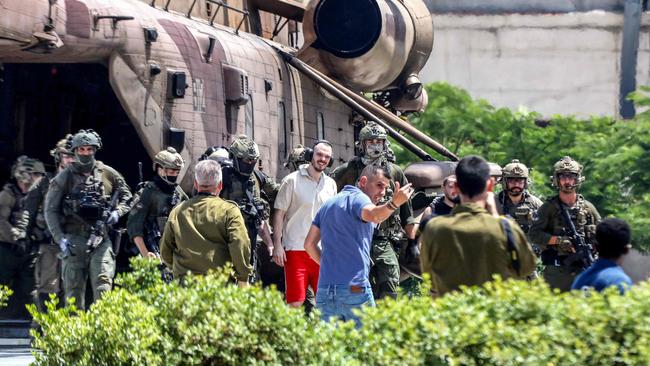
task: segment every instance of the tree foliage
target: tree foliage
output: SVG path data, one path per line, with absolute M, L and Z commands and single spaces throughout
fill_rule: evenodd
M 632 225 L 634 232 L 633 244 L 640 249 L 647 250 L 650 246 L 650 219 L 646 213 L 650 211 L 650 112 L 641 113 L 634 120 L 620 121 L 607 117 L 593 117 L 589 119 L 581 119 L 570 116 L 554 116 L 546 121 L 537 113 L 524 110 L 513 111 L 506 108 L 496 108 L 484 100 L 475 100 L 464 90 L 442 83 L 434 83 L 426 86 L 429 97 L 429 104 L 424 112 L 409 119 L 417 128 L 438 140 L 459 156 L 477 154 L 503 166 L 515 158 L 532 168 L 532 191 L 536 194 L 548 198 L 555 193 L 549 184 L 553 164 L 567 154 L 580 162 L 584 167 L 585 182 L 581 188 L 581 193 L 594 204 L 603 216 L 617 216 L 626 220 Z M 392 144 L 399 162 L 404 165 L 417 160 L 415 156 L 396 144 Z M 646 94 L 650 89 L 644 88 L 630 96 L 638 106 L 650 106 L 650 99 Z M 435 157 L 435 152 L 428 150 Z
M 553 293 L 543 281 L 502 281 L 498 279 L 481 287 L 465 288 L 433 301 L 427 296 L 403 297 L 378 302 L 378 307 L 363 309 L 360 315 L 363 326 L 357 330 L 352 322 L 333 324 L 322 322 L 316 316 L 305 317 L 301 309 L 288 309 L 279 292 L 255 287 L 241 289 L 229 282 L 226 272 L 188 279 L 183 287 L 176 283 L 165 285 L 159 278 L 155 263 L 138 258 L 133 264 L 136 270 L 120 278 L 120 287 L 107 293 L 86 312 L 72 308 L 58 309 L 51 303 L 46 314 L 38 314 L 32 304 L 31 311 L 43 331 L 33 331 L 36 365 L 572 365 L 648 365 L 650 361 L 650 283 L 641 283 L 621 296 L 615 287 L 603 293 L 587 292 Z

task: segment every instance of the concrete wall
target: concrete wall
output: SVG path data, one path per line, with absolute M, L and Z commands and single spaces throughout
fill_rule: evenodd
M 597 10 L 589 12 L 556 14 L 510 14 L 488 15 L 450 13 L 434 15 L 435 36 L 433 53 L 421 73 L 423 82 L 445 81 L 468 90 L 473 97 L 484 98 L 496 106 L 514 108 L 522 106 L 549 116 L 555 114 L 575 114 L 580 116 L 599 115 L 618 115 L 618 101 L 620 70 L 620 51 L 622 42 L 623 14 Z M 650 85 L 650 14 L 646 13 L 642 17 L 637 70 L 637 85 Z

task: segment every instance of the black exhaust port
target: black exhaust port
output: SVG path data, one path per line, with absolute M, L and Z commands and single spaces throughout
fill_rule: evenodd
M 382 18 L 379 6 L 375 0 L 323 0 L 316 6 L 314 18 L 314 28 L 318 39 L 313 46 L 331 53 L 340 58 L 354 58 L 362 55 L 367 52 L 373 47 L 380 35 L 382 26 Z

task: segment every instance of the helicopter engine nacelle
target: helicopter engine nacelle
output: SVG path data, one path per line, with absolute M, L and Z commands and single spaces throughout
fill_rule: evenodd
M 393 89 L 398 88 L 404 95 L 414 99 L 420 98 L 422 87 L 417 74 L 425 64 L 431 52 L 433 44 L 433 26 L 431 14 L 431 0 L 411 0 L 407 1 L 389 0 L 321 0 L 312 2 L 308 7 L 303 18 L 303 26 L 305 45 L 298 55 L 301 59 L 325 74 L 338 80 L 355 90 L 367 92 Z

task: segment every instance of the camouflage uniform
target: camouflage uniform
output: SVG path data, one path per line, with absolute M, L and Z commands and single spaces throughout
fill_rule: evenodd
M 252 281 L 258 280 L 260 276 L 260 270 L 258 258 L 258 247 L 257 243 L 258 227 L 262 220 L 268 220 L 273 202 L 279 190 L 279 185 L 262 172 L 254 168 L 260 155 L 257 144 L 251 139 L 244 135 L 239 135 L 233 142 L 229 150 L 230 160 L 222 160 L 222 177 L 223 187 L 219 196 L 226 200 L 234 201 L 239 207 L 245 222 L 249 238 L 251 242 L 251 255 L 250 262 L 253 267 Z M 206 157 L 219 162 L 219 157 L 214 157 L 213 154 Z M 244 164 L 245 159 L 253 164 Z M 216 149 L 215 154 L 220 150 Z
M 45 210 L 45 218 L 54 239 L 64 251 L 62 275 L 66 302 L 71 298 L 76 298 L 75 304 L 80 310 L 85 308 L 85 293 L 86 283 L 89 277 L 95 301 L 105 292 L 111 289 L 115 270 L 115 255 L 107 231 L 102 232 L 103 238 L 93 250 L 87 244 L 93 232 L 93 227 L 99 219 L 104 221 L 109 201 L 115 191 L 117 194 L 117 202 L 109 216 L 123 216 L 129 209 L 127 202 L 131 199 L 131 193 L 122 176 L 112 168 L 98 161 L 79 154 L 76 149 L 82 146 L 93 146 L 97 151 L 101 146 L 101 140 L 93 130 L 80 130 L 69 142 L 71 150 L 75 152 L 75 162 L 57 175 L 50 183 L 50 187 L 46 197 Z
M 153 180 L 144 183 L 142 188 L 135 194 L 127 222 L 127 230 L 130 238 L 142 237 L 149 252 L 159 254 L 160 250 L 159 245 L 161 234 L 172 208 L 181 202 L 189 198 L 175 182 L 171 182 L 166 178 L 156 174 Z M 185 165 L 182 158 L 171 146 L 154 156 L 154 171 L 157 171 L 157 167 L 179 170 Z
M 540 248 L 542 261 L 545 266 L 544 277 L 552 288 L 557 288 L 563 291 L 569 291 L 576 276 L 583 268 L 568 265 L 566 260 L 572 253 L 571 249 L 573 246 L 565 236 L 570 235 L 562 216 L 562 204 L 558 194 L 547 201 L 539 208 L 537 218 L 533 223 L 529 232 L 529 239 Z M 593 244 L 595 240 L 595 228 L 601 218 L 597 210 L 593 205 L 578 194 L 575 206 L 568 209 L 570 218 L 579 234 L 583 236 L 586 243 Z M 574 160 L 566 156 L 555 164 L 553 180 L 554 186 L 559 187 L 558 174 L 566 172 L 578 174 L 578 187 L 584 178 L 581 175 L 582 167 Z M 558 245 L 548 245 L 549 241 L 554 236 L 558 237 Z
M 370 271 L 370 280 L 375 298 L 379 299 L 387 296 L 396 297 L 399 285 L 400 269 L 397 254 L 404 239 L 404 233 L 402 227 L 414 223 L 413 212 L 410 199 L 376 228 L 373 237 L 371 252 L 372 265 Z M 355 157 L 346 163 L 336 168 L 330 175 L 336 181 L 338 192 L 346 185 L 355 185 L 364 167 L 369 164 L 378 164 L 388 168 L 392 178 L 383 201 L 377 204 L 383 204 L 391 199 L 396 186 L 394 182 L 399 182 L 400 186 L 409 184 L 402 170 L 399 166 L 388 161 L 385 150 L 380 156 L 371 161 L 368 157 Z M 386 139 L 387 135 L 384 129 L 370 121 L 360 132 L 359 141 L 361 145 L 368 139 Z
M 2 310 L 2 316 L 8 318 L 30 318 L 24 306 L 33 300 L 32 293 L 34 286 L 34 265 L 35 257 L 30 244 L 19 232 L 17 225 L 22 216 L 25 194 L 19 185 L 18 181 L 29 188 L 32 182 L 32 174 L 45 174 L 44 166 L 40 161 L 21 156 L 12 169 L 12 175 L 16 180 L 5 184 L 0 193 L 0 284 L 6 285 L 13 290 L 14 294 L 10 297 L 7 308 Z
M 502 185 L 503 189 L 497 196 L 497 209 L 500 214 L 511 216 L 519 225 L 525 233 L 528 233 L 533 221 L 537 216 L 537 211 L 542 204 L 541 200 L 527 191 L 528 182 L 523 190 L 521 200 L 515 205 L 507 194 L 507 183 L 509 178 L 522 178 L 528 180 L 529 176 L 529 170 L 525 165 L 514 159 L 502 169 Z
M 53 242 L 51 234 L 45 221 L 44 212 L 44 204 L 50 181 L 53 177 L 48 174 L 29 190 L 24 199 L 24 210 L 17 224 L 18 236 L 28 238 L 39 249 L 35 265 L 35 278 L 37 307 L 42 313 L 46 310 L 45 301 L 49 300 L 49 294 L 61 295 L 61 262 L 58 256 L 60 252 L 58 245 Z M 68 136 L 60 141 L 49 153 L 55 158 L 55 166 L 60 167 L 60 154 L 71 154 L 66 147 Z

